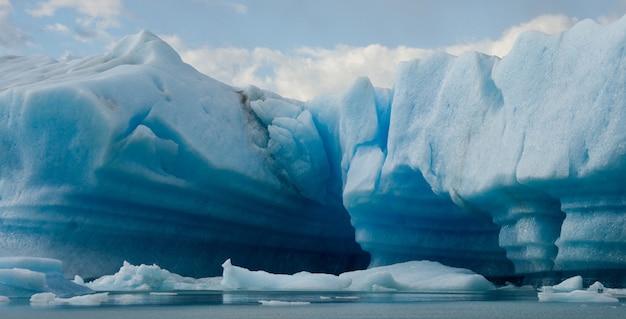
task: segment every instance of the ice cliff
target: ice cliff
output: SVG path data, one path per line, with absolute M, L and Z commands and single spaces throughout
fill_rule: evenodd
M 124 260 L 135 263 L 155 263 L 184 274 L 197 276 L 221 274 L 221 263 L 229 257 L 245 266 L 277 272 L 312 270 L 334 273 L 367 266 L 367 256 L 354 241 L 354 232 L 339 196 L 328 193 L 324 185 L 329 176 L 322 143 L 312 123 L 311 114 L 302 108 L 302 103 L 277 100 L 278 107 L 265 111 L 254 102 L 266 99 L 269 106 L 274 95 L 255 88 L 239 89 L 215 81 L 183 63 L 177 53 L 153 34 L 145 31 L 124 39 L 107 54 L 61 63 L 46 57 L 3 57 L 0 63 L 0 222 L 0 253 L 5 256 L 42 256 L 64 260 L 67 274 L 78 274 L 87 278 L 113 273 Z
M 61 63 L 46 57 L 3 57 L 0 64 L 0 195 L 0 252 L 5 255 L 45 256 L 64 260 L 69 272 L 88 277 L 111 273 L 124 259 L 134 263 L 156 263 L 183 275 L 206 276 L 220 273 L 219 266 L 228 257 L 241 266 L 277 272 L 308 270 L 335 273 L 367 266 L 369 252 L 372 267 L 412 260 L 431 260 L 493 276 L 525 275 L 567 272 L 609 273 L 613 280 L 626 284 L 626 84 L 626 18 L 604 27 L 586 19 L 565 33 L 550 36 L 535 32 L 523 33 L 508 56 L 501 59 L 472 52 L 456 57 L 441 53 L 400 65 L 393 89 L 375 88 L 367 78 L 359 78 L 347 92 L 320 96 L 308 102 L 290 100 L 253 87 L 234 88 L 205 77 L 184 63 L 170 47 L 147 31 L 125 38 L 107 54 Z

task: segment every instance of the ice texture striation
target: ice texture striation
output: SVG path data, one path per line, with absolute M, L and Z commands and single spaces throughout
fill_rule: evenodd
M 336 274 L 367 265 L 369 252 L 371 268 L 413 260 L 430 260 L 492 276 L 559 273 L 614 274 L 608 284 L 626 285 L 626 129 L 626 19 L 602 26 L 586 19 L 565 33 L 549 35 L 531 31 L 520 36 L 510 53 L 502 59 L 472 52 L 456 57 L 442 53 L 400 64 L 393 89 L 375 88 L 367 78 L 358 78 L 346 92 L 319 96 L 306 102 L 287 99 L 255 87 L 234 88 L 210 79 L 183 63 L 171 48 L 147 31 L 125 38 L 107 54 L 61 63 L 46 57 L 5 57 L 0 60 L 0 202 L 0 251 L 64 259 L 69 272 L 88 277 L 110 273 L 122 262 L 158 264 L 185 275 L 204 276 L 221 272 L 217 266 L 229 257 L 244 267 L 280 273 L 304 270 Z M 372 283 L 394 283 L 387 273 L 373 275 Z
M 557 269 L 626 268 L 625 206 L 623 181 L 625 172 L 626 132 L 623 128 L 626 120 L 625 60 L 626 18 L 608 26 L 601 26 L 592 21 L 583 21 L 567 32 L 550 36 L 535 32 L 522 34 L 508 56 L 500 60 L 474 53 L 465 54 L 457 58 L 441 55 L 407 63 L 401 67 L 396 82 L 389 137 L 389 153 L 387 165 L 407 165 L 422 172 L 436 193 L 447 195 L 458 204 L 471 210 L 487 212 L 500 227 L 499 241 L 519 273 Z
M 626 267 L 626 190 L 623 183 L 626 172 L 626 56 L 626 17 L 610 25 L 601 26 L 590 20 L 583 21 L 567 32 L 553 36 L 531 31 L 520 36 L 510 53 L 502 59 L 472 52 L 456 57 L 441 53 L 400 65 L 391 96 L 386 92 L 376 91 L 360 80 L 341 98 L 316 99 L 309 104 L 330 136 L 339 136 L 341 163 L 336 170 L 343 179 L 343 201 L 352 218 L 357 240 L 371 254 L 373 263 L 382 264 L 423 258 L 471 268 L 485 274 L 504 274 L 511 270 L 519 274 L 558 271 L 622 269 L 616 278 L 623 278 Z
M 30 257 L 0 257 L 0 296 L 4 296 L 14 298 L 29 297 L 36 293 L 50 293 L 65 297 L 87 294 L 93 292 L 91 289 L 74 283 L 65 279 L 62 273 L 62 261 L 53 259 Z
M 221 273 L 220 264 L 228 257 L 237 258 L 244 266 L 286 272 L 306 269 L 334 273 L 367 266 L 367 256 L 355 242 L 348 216 L 339 199 L 330 200 L 325 187 L 326 156 L 309 112 L 303 109 L 301 101 L 273 101 L 274 95 L 253 87 L 233 88 L 203 75 L 184 63 L 173 49 L 148 31 L 123 38 L 109 53 L 63 63 L 44 57 L 3 57 L 0 63 L 0 162 L 0 252 L 4 255 L 46 256 L 64 260 L 66 273 L 91 278 L 113 272 L 124 260 L 136 263 L 158 263 L 180 273 L 197 276 Z M 287 103 L 290 109 L 277 111 Z
M 396 113 L 396 103 L 390 90 L 376 89 L 367 78 L 360 78 L 343 95 L 327 96 L 308 102 L 307 106 L 319 121 L 320 136 L 325 137 L 327 145 L 339 145 L 326 152 L 335 155 L 330 157 L 333 174 L 343 192 L 343 204 L 350 213 L 352 223 L 356 230 L 356 239 L 363 248 L 371 254 L 371 267 L 413 260 L 434 260 L 458 267 L 468 267 L 483 274 L 498 275 L 512 272 L 512 264 L 506 259 L 504 250 L 498 246 L 498 228 L 487 215 L 472 214 L 456 205 L 449 198 L 435 194 L 417 167 L 412 167 L 407 163 L 393 160 L 396 152 L 390 152 L 388 143 L 394 143 L 387 134 L 390 129 L 390 118 Z
M 224 269 L 222 283 L 223 288 L 227 290 L 259 290 L 264 291 L 279 290 L 296 291 L 300 290 L 319 291 L 339 291 L 343 290 L 358 291 L 429 291 L 436 292 L 489 291 L 496 287 L 484 277 L 466 269 L 450 267 L 436 262 L 424 261 L 414 261 L 342 273 L 338 276 L 327 274 L 302 272 L 291 275 L 268 273 L 264 271 L 252 271 L 232 264 L 229 258 L 222 266 Z

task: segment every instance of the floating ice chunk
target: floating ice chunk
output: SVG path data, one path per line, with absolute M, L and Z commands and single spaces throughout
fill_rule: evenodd
M 294 306 L 309 305 L 310 303 L 311 302 L 297 301 L 290 301 L 270 300 L 259 300 L 259 303 L 264 306 Z
M 607 288 L 605 291 L 605 293 L 617 298 L 626 298 L 626 289 L 612 288 Z
M 595 283 L 589 286 L 589 288 L 587 288 L 587 291 L 595 292 L 600 293 L 604 293 L 606 288 L 605 287 L 601 282 L 597 281 Z
M 73 282 L 78 285 L 83 285 L 84 287 L 85 283 L 84 280 L 81 276 L 77 275 L 75 275 Z
M 575 276 L 561 282 L 560 284 L 552 286 L 543 286 L 538 294 L 539 301 L 544 302 L 597 302 L 601 303 L 606 302 L 618 302 L 619 300 L 607 292 L 603 284 L 597 281 L 584 291 L 583 288 L 583 281 L 581 276 Z
M 44 273 L 34 271 L 26 269 L 14 268 L 12 269 L 0 269 L 0 284 L 6 285 L 17 288 L 22 289 L 34 291 L 42 291 L 46 290 L 46 277 Z
M 583 290 L 583 280 L 581 276 L 575 276 L 570 278 L 569 278 L 558 284 L 553 286 L 545 286 L 539 289 L 543 292 L 551 293 L 566 292 L 571 292 L 577 290 Z
M 122 294 L 120 295 L 114 295 L 110 297 L 112 297 L 112 301 L 116 304 L 125 305 L 131 305 L 142 304 L 145 300 L 144 296 L 142 296 L 134 294 Z
M 373 291 L 392 290 L 402 290 L 402 285 L 396 281 L 390 272 L 386 271 L 379 271 L 373 270 L 371 271 L 358 272 L 361 274 L 358 276 L 354 276 L 352 279 L 353 283 L 350 287 L 350 289 L 357 290 Z M 351 277 L 351 273 L 346 273 L 341 276 L 347 277 Z
M 150 295 L 159 296 L 174 296 L 178 295 L 178 293 L 172 292 L 150 292 Z
M 10 299 L 6 296 L 0 295 L 0 304 L 9 303 L 10 301 Z
M 482 276 L 465 269 L 449 267 L 436 262 L 422 261 L 415 261 L 363 270 L 344 273 L 338 276 L 326 274 L 314 274 L 306 272 L 301 272 L 293 275 L 273 274 L 262 271 L 253 271 L 233 265 L 229 259 L 222 265 L 224 269 L 222 284 L 225 288 L 247 290 L 321 290 L 336 291 L 343 290 L 366 291 L 483 291 L 495 290 L 495 286 Z
M 484 277 L 466 269 L 446 266 L 436 262 L 426 261 L 411 261 L 402 263 L 372 268 L 365 270 L 356 271 L 344 273 L 339 276 L 342 278 L 348 278 L 353 282 L 348 290 L 367 291 L 397 290 L 408 291 L 487 291 L 494 290 L 495 286 Z
M 52 292 L 60 296 L 67 297 L 84 294 L 92 292 L 90 289 L 76 284 L 64 278 L 61 272 L 62 264 L 60 260 L 44 258 L 28 257 L 0 257 L 0 293 L 12 297 L 28 297 L 35 293 L 48 292 Z
M 251 271 L 245 268 L 232 265 L 231 260 L 229 259 L 222 264 L 223 270 L 223 274 L 222 285 L 228 289 L 253 290 L 311 290 L 322 291 L 327 290 L 331 291 L 336 290 L 342 290 L 350 286 L 351 280 L 347 278 L 343 278 L 329 274 L 325 274 L 304 272 L 300 272 L 293 275 L 278 274 L 274 274 L 263 271 Z
M 33 306 L 47 306 L 54 305 L 55 303 L 56 296 L 54 293 L 48 292 L 43 292 L 45 293 L 41 293 L 33 294 L 30 299 L 30 304 Z
M 84 285 L 96 291 L 161 291 L 184 290 L 214 290 L 221 289 L 219 282 L 221 278 L 203 278 L 197 279 L 189 277 L 184 277 L 170 272 L 155 265 L 143 265 L 135 266 L 125 261 L 119 271 L 113 275 L 106 275 Z
M 56 302 L 63 304 L 75 305 L 82 306 L 97 306 L 108 301 L 108 293 L 97 293 L 95 294 L 85 295 L 81 296 L 77 296 L 69 298 L 55 298 Z
M 553 292 L 539 292 L 538 297 L 540 302 L 579 302 L 608 303 L 619 302 L 618 299 L 608 295 L 595 292 L 592 291 L 578 290 L 567 292 L 561 292 L 557 293 Z
M 61 298 L 57 297 L 54 293 L 46 292 L 44 293 L 38 293 L 31 296 L 30 301 L 31 306 L 51 306 L 67 304 L 67 305 L 84 306 L 98 306 L 105 302 L 109 300 L 108 293 L 101 293 L 79 296 L 68 298 Z

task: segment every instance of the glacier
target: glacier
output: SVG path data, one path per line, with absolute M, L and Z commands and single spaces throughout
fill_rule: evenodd
M 63 260 L 66 274 L 92 278 L 111 273 L 125 260 L 134 263 L 154 263 L 187 275 L 201 276 L 221 273 L 220 264 L 229 257 L 248 267 L 277 272 L 312 270 L 334 273 L 367 266 L 368 256 L 357 245 L 349 219 L 339 197 L 325 190 L 325 155 L 309 112 L 296 102 L 288 111 L 268 111 L 273 123 L 263 123 L 262 106 L 254 102 L 265 100 L 270 107 L 275 95 L 256 88 L 233 88 L 201 74 L 183 62 L 174 50 L 150 32 L 145 31 L 124 39 L 106 54 L 63 63 L 46 57 L 3 57 L 0 63 L 0 151 L 2 155 L 0 171 L 0 251 L 3 256 L 39 256 Z
M 0 57 L 0 230 L 0 256 L 50 257 L 64 261 L 64 274 L 93 278 L 113 273 L 120 263 L 157 264 L 185 276 L 215 276 L 222 273 L 221 263 L 228 259 L 249 269 L 283 273 L 306 271 L 333 274 L 418 260 L 470 269 L 489 278 L 514 278 L 535 284 L 556 283 L 569 274 L 580 273 L 586 281 L 599 280 L 613 286 L 626 286 L 626 129 L 626 17 L 606 26 L 585 19 L 568 31 L 551 36 L 532 31 L 521 35 L 508 55 L 502 58 L 471 52 L 456 56 L 440 53 L 399 65 L 393 88 L 377 88 L 364 76 L 343 93 L 325 94 L 308 101 L 297 101 L 251 86 L 239 88 L 220 83 L 186 65 L 172 48 L 147 30 L 125 38 L 106 53 L 62 63 L 44 56 Z

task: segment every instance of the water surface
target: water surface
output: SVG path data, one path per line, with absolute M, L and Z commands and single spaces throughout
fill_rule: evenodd
M 577 303 L 539 303 L 533 291 L 497 291 L 488 293 L 453 294 L 429 293 L 359 293 L 341 292 L 332 293 L 324 292 L 192 292 L 162 293 L 126 293 L 112 292 L 107 302 L 99 306 L 57 306 L 37 307 L 31 306 L 28 299 L 13 300 L 8 304 L 0 305 L 0 318 L 44 318 L 48 319 L 109 318 L 247 318 L 355 318 L 455 318 L 482 319 L 507 318 L 511 319 L 524 318 L 569 318 L 573 319 L 592 318 L 626 318 L 626 300 L 609 304 Z

